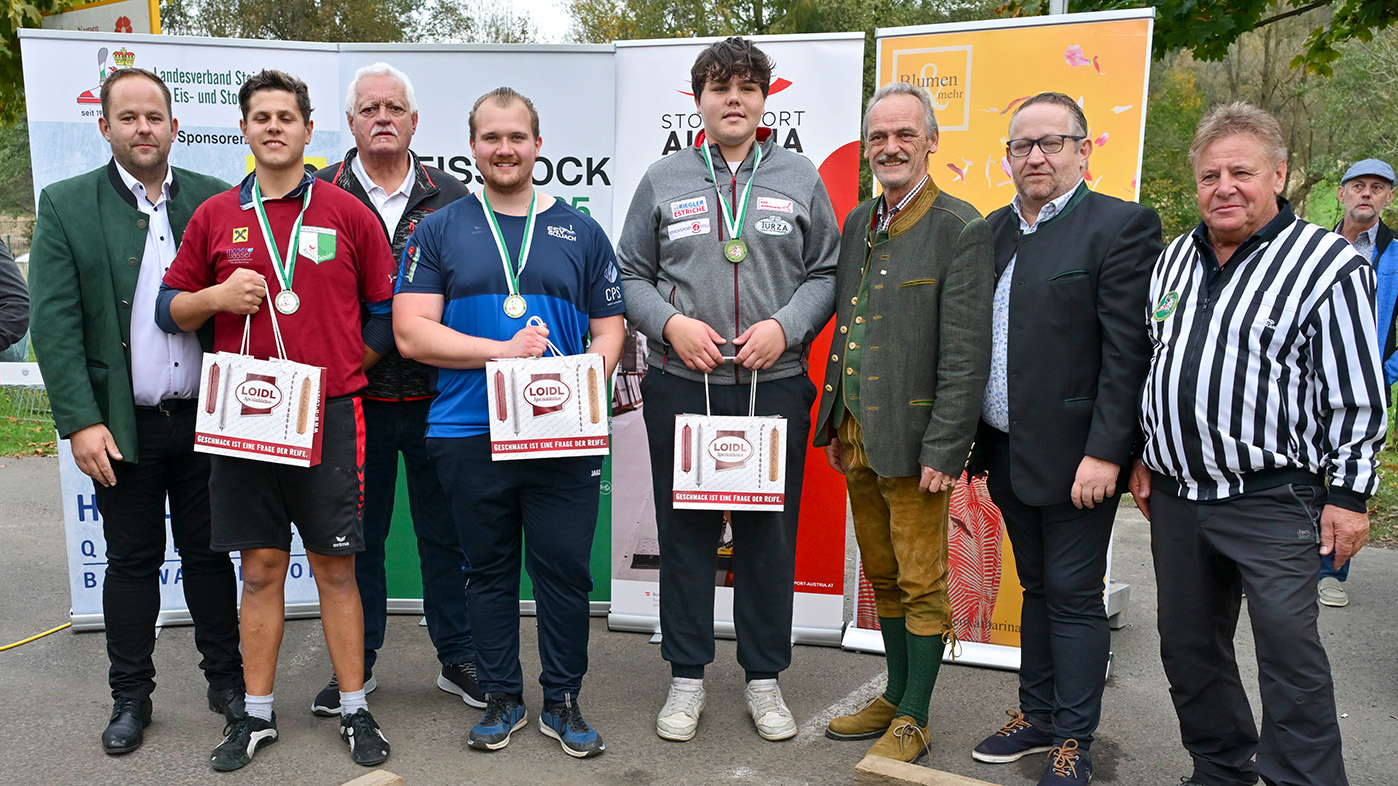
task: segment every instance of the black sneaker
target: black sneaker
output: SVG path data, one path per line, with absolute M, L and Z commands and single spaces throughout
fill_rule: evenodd
M 248 764 L 258 749 L 276 742 L 278 737 L 275 713 L 269 722 L 250 715 L 243 715 L 225 727 L 226 738 L 212 752 L 211 761 L 213 769 L 217 771 L 231 771 L 239 769 Z
M 365 766 L 372 766 L 382 763 L 389 757 L 390 745 L 382 733 L 377 723 L 367 708 L 361 708 L 352 715 L 341 715 L 340 736 L 348 745 L 355 763 Z
M 540 732 L 559 741 L 564 752 L 576 758 L 586 758 L 599 755 L 605 751 L 605 744 L 599 734 L 584 718 L 575 700 L 564 699 L 564 701 L 546 702 L 539 721 Z
M 340 709 L 339 684 L 336 676 L 332 674 L 330 681 L 314 698 L 310 710 L 316 715 L 326 717 L 333 717 L 341 714 Z M 364 689 L 366 695 L 373 692 L 377 687 L 377 683 L 370 670 L 365 674 Z
M 460 696 L 466 704 L 483 710 L 486 706 L 486 695 L 481 691 L 477 680 L 476 663 L 468 661 L 458 664 L 444 665 L 437 679 L 437 685 L 441 690 Z
M 487 706 L 484 716 L 472 729 L 468 735 L 468 746 L 479 750 L 492 751 L 501 749 L 509 744 L 511 734 L 527 725 L 527 712 L 520 697 L 507 694 L 488 694 Z
M 1052 733 L 1033 725 L 1019 710 L 1011 709 L 1005 712 L 1011 719 L 999 730 L 985 739 L 975 747 L 972 754 L 975 760 L 990 763 L 1008 763 L 1013 762 L 1027 755 L 1049 751 L 1054 747 Z

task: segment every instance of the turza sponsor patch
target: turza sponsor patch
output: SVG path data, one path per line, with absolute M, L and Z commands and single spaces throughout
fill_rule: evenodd
M 774 216 L 769 216 L 756 222 L 755 229 L 760 233 L 771 236 L 784 236 L 790 234 L 793 228 L 791 223 L 781 218 Z

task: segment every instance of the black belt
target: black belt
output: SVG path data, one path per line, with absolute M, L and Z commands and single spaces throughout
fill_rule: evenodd
M 157 414 L 169 415 L 194 409 L 197 405 L 198 399 L 166 399 L 153 406 L 136 406 L 135 410 L 139 413 L 146 414 Z

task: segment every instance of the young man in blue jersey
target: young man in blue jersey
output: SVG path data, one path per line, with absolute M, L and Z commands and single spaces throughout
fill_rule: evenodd
M 544 706 L 538 727 L 573 757 L 586 758 L 604 752 L 602 739 L 583 717 L 576 700 L 587 665 L 591 550 L 599 501 L 601 456 L 491 462 L 485 364 L 492 359 L 542 356 L 549 341 L 567 354 L 601 353 L 609 378 L 622 348 L 624 305 L 613 250 L 601 227 L 590 217 L 533 188 L 532 172 L 541 144 L 538 115 L 531 100 L 504 86 L 477 99 L 470 116 L 470 143 L 485 186 L 479 194 L 459 200 L 423 219 L 403 253 L 394 306 L 394 330 L 400 353 L 438 368 L 438 395 L 428 415 L 427 447 L 436 463 L 465 552 L 469 616 L 477 641 L 479 686 L 488 695 L 485 715 L 470 732 L 467 744 L 482 751 L 500 750 L 527 721 L 519 656 L 518 594 L 522 534 L 529 544 L 525 558 L 536 599 Z M 545 326 L 526 324 L 537 315 Z

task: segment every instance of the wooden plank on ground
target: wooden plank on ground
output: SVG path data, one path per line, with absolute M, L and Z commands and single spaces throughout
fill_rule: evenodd
M 375 770 L 343 784 L 343 786 L 404 786 L 404 781 L 402 777 L 385 770 Z
M 931 769 L 927 767 L 910 764 L 878 756 L 866 756 L 855 768 L 854 784 L 864 786 L 995 786 L 993 784 L 977 779 Z

